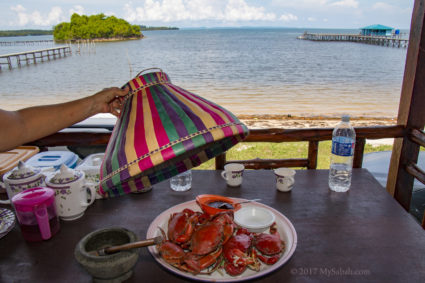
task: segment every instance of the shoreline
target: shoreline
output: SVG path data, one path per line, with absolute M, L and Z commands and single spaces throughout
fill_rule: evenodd
M 250 128 L 256 129 L 273 128 L 281 128 L 279 127 L 288 128 L 333 128 L 340 122 L 341 118 L 337 117 L 313 116 L 309 117 L 303 116 L 281 115 L 236 115 L 240 121 L 246 124 Z M 396 118 L 383 118 L 377 117 L 373 118 L 369 117 L 350 117 L 350 122 L 353 127 L 384 126 L 390 125 L 394 125 L 398 122 Z
M 281 128 L 291 129 L 308 128 L 333 128 L 340 122 L 341 118 L 339 117 L 324 117 L 320 116 L 312 117 L 294 116 L 264 115 L 237 115 L 240 121 L 246 125 L 251 129 Z M 395 125 L 397 124 L 397 118 L 379 118 L 359 117 L 355 117 L 350 119 L 350 124 L 354 127 L 386 126 Z M 394 142 L 394 138 L 384 138 L 382 139 L 366 139 L 366 143 L 376 147 L 383 145 L 388 145 L 392 146 Z

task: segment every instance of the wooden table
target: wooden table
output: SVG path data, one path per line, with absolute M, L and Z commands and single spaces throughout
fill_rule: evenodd
M 351 189 L 346 193 L 337 193 L 329 191 L 327 184 L 328 170 L 305 170 L 297 171 L 295 187 L 290 193 L 278 192 L 275 188 L 275 178 L 273 172 L 268 170 L 245 171 L 242 187 L 236 188 L 228 188 L 220 176 L 220 171 L 193 171 L 193 182 L 191 191 L 177 193 L 170 190 L 168 182 L 158 183 L 150 193 L 134 194 L 112 199 L 96 201 L 81 219 L 70 222 L 61 222 L 61 231 L 47 242 L 28 243 L 23 240 L 18 225 L 7 235 L 0 240 L 0 282 L 90 282 L 91 278 L 76 262 L 73 255 L 75 245 L 85 235 L 97 229 L 115 226 L 127 227 L 143 239 L 152 220 L 163 211 L 177 204 L 194 199 L 199 194 L 209 193 L 249 199 L 261 198 L 263 203 L 280 211 L 293 223 L 298 235 L 298 246 L 292 258 L 278 270 L 261 278 L 261 282 L 292 282 L 303 281 L 344 282 L 348 281 L 357 282 L 365 281 L 386 282 L 425 282 L 425 233 L 420 226 L 379 184 L 366 169 L 354 169 Z M 157 263 L 146 249 L 141 249 L 139 259 L 130 282 L 184 282 L 188 279 L 179 277 L 168 271 Z

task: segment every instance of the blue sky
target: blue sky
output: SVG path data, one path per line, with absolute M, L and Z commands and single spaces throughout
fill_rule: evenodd
M 34 28 L 49 29 L 61 22 L 70 20 L 70 15 L 75 12 L 88 15 L 102 13 L 123 18 L 133 24 L 138 24 L 154 26 L 201 27 L 229 27 L 252 26 L 259 27 L 263 26 L 284 27 L 315 28 L 358 28 L 373 24 L 381 24 L 402 29 L 409 29 L 414 0 L 133 0 L 129 1 L 111 0 L 57 0 L 53 1 L 41 0 L 2 0 L 0 4 L 0 29 L 19 29 Z

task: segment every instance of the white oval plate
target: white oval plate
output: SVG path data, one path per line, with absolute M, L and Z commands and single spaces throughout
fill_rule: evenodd
M 288 261 L 295 251 L 297 244 L 297 235 L 294 227 L 290 221 L 282 214 L 278 211 L 266 205 L 255 202 L 250 203 L 250 204 L 268 209 L 274 213 L 276 217 L 276 222 L 279 234 L 285 243 L 285 250 L 278 262 L 273 265 L 268 265 L 262 264 L 260 271 L 256 272 L 247 268 L 240 276 L 229 276 L 223 269 L 221 273 L 216 271 L 209 275 L 204 275 L 200 274 L 196 275 L 182 271 L 174 267 L 161 258 L 155 246 L 148 247 L 148 249 L 156 261 L 164 267 L 169 270 L 184 277 L 200 281 L 211 282 L 209 281 L 224 282 L 237 282 L 261 277 L 269 273 L 274 271 L 282 266 Z M 166 233 L 169 218 L 172 213 L 179 212 L 186 208 L 196 211 L 201 211 L 195 200 L 185 202 L 172 207 L 166 210 L 156 217 L 150 225 L 147 232 L 147 238 L 153 238 L 162 235 L 158 227 L 161 227 Z M 236 201 L 245 201 L 245 199 L 232 198 Z

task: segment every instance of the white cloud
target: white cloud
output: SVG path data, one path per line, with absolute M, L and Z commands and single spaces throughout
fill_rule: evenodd
M 75 13 L 79 14 L 80 15 L 86 14 L 85 13 L 85 8 L 80 5 L 75 5 L 74 7 L 69 10 L 69 15 L 71 15 Z
M 330 2 L 330 6 L 334 6 L 348 8 L 358 8 L 359 2 L 355 0 L 341 0 L 343 1 L 339 1 L 331 3 Z
M 272 13 L 264 13 L 264 7 L 258 7 L 250 6 L 243 0 L 229 0 L 226 6 L 225 11 L 225 16 L 226 20 L 231 21 L 251 21 L 253 20 L 272 21 L 276 19 L 276 15 Z
M 271 1 L 273 5 L 273 6 L 280 7 L 290 8 L 303 9 L 315 9 L 323 7 L 327 7 L 329 0 L 278 0 L 273 0 Z
M 278 19 L 285 22 L 296 21 L 298 20 L 298 17 L 295 15 L 288 13 L 282 15 L 280 15 L 282 16 Z
M 134 7 L 132 2 L 125 4 L 124 8 L 126 20 L 132 22 L 137 21 L 141 22 L 152 21 L 162 21 L 166 22 L 175 21 L 184 21 L 221 20 L 233 22 L 242 21 L 273 21 L 277 18 L 275 14 L 265 12 L 265 8 L 260 6 L 251 6 L 244 0 L 218 0 L 214 1 L 204 0 L 144 0 L 141 6 Z
M 15 12 L 17 13 L 17 18 L 18 22 L 16 23 L 20 26 L 23 26 L 27 24 L 29 21 L 27 14 L 26 13 L 25 14 L 26 10 L 23 6 L 18 4 L 19 5 L 13 6 L 10 9 Z
M 28 24 L 32 24 L 38 26 L 51 26 L 58 23 L 63 20 L 63 15 L 62 17 L 63 12 L 60 7 L 52 7 L 50 11 L 47 15 L 42 15 L 37 9 L 31 13 L 27 12 L 26 8 L 18 4 L 18 5 L 10 7 L 11 10 L 17 14 L 17 22 L 11 23 L 20 26 L 24 26 Z
M 310 22 L 314 22 L 317 20 L 313 17 L 308 17 L 308 19 L 306 19 Z

